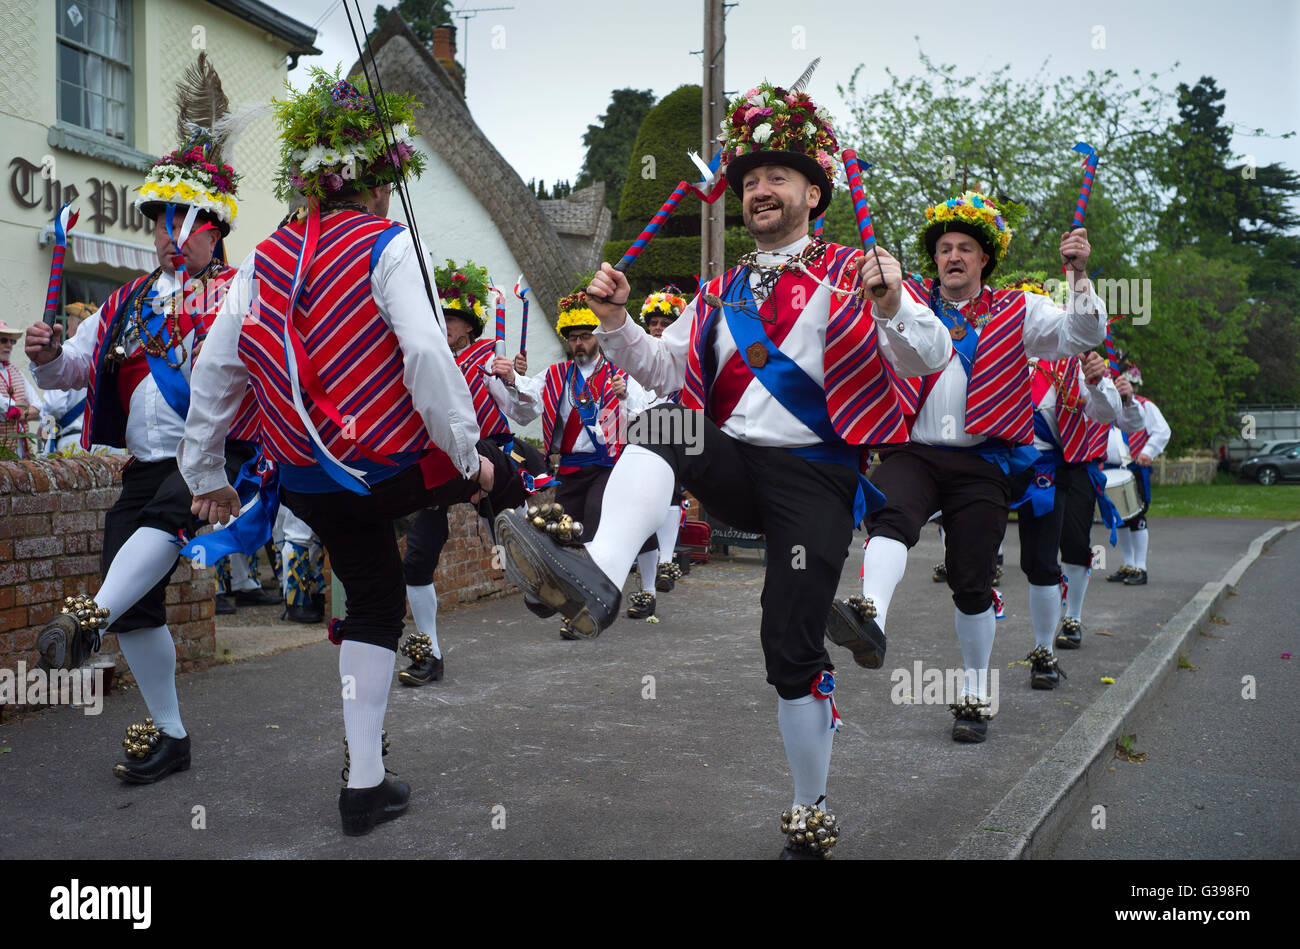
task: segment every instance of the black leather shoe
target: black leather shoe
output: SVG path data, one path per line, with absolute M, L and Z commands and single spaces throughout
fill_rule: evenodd
M 1106 577 L 1107 582 L 1122 582 L 1126 580 L 1133 568 L 1126 565 L 1122 565 L 1114 572 Z
M 90 655 L 98 651 L 100 643 L 100 634 L 97 628 L 79 620 L 71 613 L 59 613 L 40 632 L 37 639 L 37 648 L 40 655 L 38 667 L 47 671 L 54 669 L 78 669 Z
M 281 598 L 270 594 L 260 587 L 255 589 L 235 592 L 234 598 L 237 607 L 278 605 L 282 602 Z
M 657 565 L 655 587 L 658 592 L 671 592 L 675 586 L 675 581 L 682 576 L 681 568 L 674 562 L 664 562 Z
M 217 594 L 214 599 L 215 606 L 214 609 L 215 615 L 234 615 L 237 611 L 236 603 L 233 594 Z
M 126 783 L 139 784 L 155 783 L 173 772 L 188 770 L 191 764 L 191 742 L 189 736 L 177 739 L 163 732 L 147 757 L 142 760 L 131 758 L 114 766 L 113 772 L 115 776 Z
M 535 615 L 542 618 L 548 618 L 556 614 L 556 609 L 543 603 L 530 593 L 524 593 L 524 602 L 527 609 Z
M 621 603 L 621 592 L 590 558 L 584 548 L 562 546 L 529 523 L 521 512 L 510 510 L 497 517 L 496 534 L 505 551 L 505 574 L 511 582 L 566 617 L 572 630 L 583 638 L 595 638 L 617 618 Z
M 432 657 L 420 662 L 413 662 L 409 667 L 398 674 L 399 681 L 408 686 L 419 686 L 441 680 L 444 675 L 444 664 L 441 658 Z
M 408 809 L 410 794 L 409 783 L 385 778 L 383 782 L 375 787 L 355 789 L 345 787 L 340 790 L 339 807 L 344 835 L 362 836 L 372 831 L 377 824 L 397 818 Z
M 826 637 L 836 644 L 851 650 L 856 664 L 874 670 L 882 667 L 886 649 L 886 637 L 875 621 L 875 610 L 870 601 L 856 595 L 844 600 L 833 601 L 827 617 Z
M 1037 690 L 1053 690 L 1057 687 L 1061 678 L 1068 678 L 1060 667 L 1057 658 L 1044 647 L 1037 647 L 1025 658 L 1030 662 L 1031 682 L 1031 688 Z
M 964 695 L 959 703 L 949 706 L 955 717 L 951 735 L 953 741 L 961 743 L 981 743 L 986 740 L 988 729 L 989 711 L 989 703 L 978 701 L 973 695 Z
M 656 598 L 655 594 L 641 591 L 629 595 L 628 600 L 630 605 L 626 615 L 631 619 L 646 619 L 655 615 Z
M 947 575 L 946 564 L 941 562 L 935 565 L 932 575 L 933 581 L 937 583 L 943 583 L 947 582 Z
M 323 622 L 324 618 L 323 609 L 318 609 L 310 604 L 294 604 L 286 607 L 284 618 L 292 622 L 307 624 L 318 624 Z
M 1058 648 L 1071 649 L 1079 649 L 1081 644 L 1082 628 L 1081 622 L 1077 619 L 1067 617 L 1062 621 L 1062 626 L 1055 639 L 1055 644 Z
M 1122 582 L 1126 585 L 1146 585 L 1148 581 L 1147 571 L 1143 569 L 1138 569 L 1134 568 L 1130 573 Z

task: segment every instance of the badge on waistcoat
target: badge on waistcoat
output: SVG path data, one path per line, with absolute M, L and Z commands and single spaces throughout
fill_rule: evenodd
M 746 359 L 749 365 L 754 368 L 759 369 L 763 368 L 768 361 L 769 353 L 767 349 L 761 342 L 755 341 L 745 351 Z
M 960 341 L 966 336 L 966 327 L 962 324 L 956 324 L 950 328 L 950 334 L 953 340 Z

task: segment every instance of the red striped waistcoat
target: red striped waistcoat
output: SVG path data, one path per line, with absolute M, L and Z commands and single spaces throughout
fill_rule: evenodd
M 1137 432 L 1127 435 L 1127 443 L 1130 454 L 1135 460 L 1149 440 L 1150 435 L 1145 427 Z M 1134 398 L 1139 404 L 1144 405 L 1150 401 L 1138 395 L 1134 394 Z
M 1023 341 L 1023 326 L 1026 308 L 1024 291 L 994 290 L 990 307 L 991 320 L 981 328 L 967 390 L 965 426 L 967 433 L 1002 439 L 1013 444 L 1030 445 L 1033 440 L 1033 407 L 1028 374 L 1028 360 Z M 909 414 L 909 429 L 919 411 L 923 376 L 901 380 L 900 397 Z M 904 287 L 915 300 L 928 305 L 932 284 L 931 280 L 914 275 L 904 280 Z M 954 350 L 953 359 L 960 358 Z
M 363 212 L 339 211 L 322 217 L 317 252 L 308 269 L 289 330 L 298 332 L 313 366 L 357 442 L 384 456 L 430 449 L 433 445 L 403 383 L 403 360 L 397 337 L 381 317 L 371 290 L 371 252 L 381 233 L 398 224 Z M 239 355 L 248 368 L 261 411 L 263 452 L 275 461 L 292 465 L 315 465 L 306 429 L 294 407 L 283 338 L 288 297 L 303 240 L 305 224 L 296 220 L 257 245 L 255 303 L 245 321 L 239 344 Z M 363 457 L 321 409 L 312 404 L 304 388 L 303 402 L 326 447 L 343 462 L 355 462 Z
M 834 429 L 845 442 L 856 446 L 906 442 L 907 431 L 898 388 L 899 380 L 879 350 L 874 319 L 855 293 L 859 289 L 861 251 L 830 243 L 822 260 L 808 266 L 811 274 L 838 287 L 832 295 L 826 333 L 824 380 L 827 409 Z M 710 346 L 715 321 L 721 314 L 703 301 L 705 292 L 720 298 L 733 279 L 748 279 L 741 265 L 710 281 L 696 298 L 681 403 L 688 408 L 704 411 L 711 417 L 709 393 L 718 372 L 712 372 L 705 379 L 706 346 Z M 806 283 L 804 299 L 810 299 L 817 285 L 805 275 L 788 272 L 781 275 L 773 295 Z M 739 352 L 732 357 L 744 362 Z M 720 425 L 726 419 L 713 419 Z
M 491 397 L 486 380 L 480 369 L 487 357 L 494 352 L 495 339 L 483 339 L 471 344 L 454 357 L 466 380 L 472 397 L 481 437 L 500 434 L 509 436 L 511 432 L 508 422 Z
M 602 364 L 587 380 L 588 391 L 592 392 L 599 401 L 598 424 L 606 440 L 606 449 L 611 459 L 617 459 L 623 444 L 617 437 L 624 429 L 623 421 L 624 403 L 611 390 L 609 385 L 613 378 L 628 379 L 624 372 L 602 357 Z M 572 362 L 567 360 L 549 365 L 544 376 L 543 401 L 543 452 L 550 453 L 558 420 L 557 416 L 566 378 Z M 562 445 L 562 451 L 567 454 L 573 445 Z M 575 410 L 571 406 L 569 416 Z M 564 421 L 567 430 L 568 417 Z M 575 365 L 574 372 L 579 373 Z

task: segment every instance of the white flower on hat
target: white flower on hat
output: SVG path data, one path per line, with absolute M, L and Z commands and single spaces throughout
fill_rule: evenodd
M 803 129 L 805 135 L 811 137 L 815 135 L 817 130 L 816 126 L 810 122 L 806 122 Z
M 773 126 L 769 123 L 762 123 L 754 129 L 752 137 L 754 142 L 761 144 L 767 142 L 770 138 L 773 132 Z

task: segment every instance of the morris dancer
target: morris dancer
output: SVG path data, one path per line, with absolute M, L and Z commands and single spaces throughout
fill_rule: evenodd
M 1012 495 L 1018 498 L 1010 507 L 1017 508 L 1021 566 L 1029 583 L 1028 605 L 1035 645 L 1029 655 L 1031 688 L 1041 690 L 1056 689 L 1063 674 L 1055 653 L 1057 625 L 1061 612 L 1060 588 L 1063 571 L 1072 594 L 1085 585 L 1092 557 L 1089 533 L 1092 511 L 1097 494 L 1085 462 L 1090 448 L 1090 419 L 1104 430 L 1118 414 L 1119 396 L 1105 374 L 1105 361 L 1093 351 L 1084 356 L 1052 361 L 1031 358 L 1028 363 L 1030 391 L 1034 406 L 1034 449 L 1040 453 L 1038 459 L 1012 482 Z M 1040 277 L 1017 276 L 1003 283 L 1003 289 L 1048 295 Z M 1069 512 L 1071 499 L 1082 494 L 1088 522 L 1080 529 Z M 1068 518 L 1072 522 L 1068 531 L 1062 526 Z
M 122 472 L 122 493 L 106 517 L 101 562 L 104 582 L 92 596 L 69 597 L 63 612 L 39 633 L 38 648 L 47 667 L 75 668 L 100 647 L 101 629 L 117 634 L 122 653 L 139 686 L 152 721 L 127 730 L 127 760 L 114 766 L 114 775 L 128 783 L 151 783 L 191 766 L 191 741 L 181 719 L 175 681 L 176 649 L 166 622 L 165 592 L 184 539 L 201 525 L 191 514 L 189 492 L 177 468 L 176 453 L 192 398 L 189 384 L 207 332 L 235 272 L 225 264 L 222 242 L 237 215 L 236 187 L 239 176 L 221 159 L 222 143 L 202 130 L 151 167 L 134 203 L 152 223 L 160 267 L 114 291 L 74 337 L 63 344 L 61 327 L 38 322 L 27 329 L 26 348 L 39 384 L 50 389 L 87 389 L 81 444 L 125 447 L 132 455 Z M 255 452 L 256 405 L 242 385 L 234 395 L 224 475 L 233 479 Z M 211 94 L 189 113 L 211 122 L 210 99 L 224 100 L 216 74 L 200 53 L 198 70 Z M 184 130 L 185 101 L 177 131 Z
M 386 220 L 392 184 L 423 169 L 423 155 L 410 144 L 410 97 L 386 95 L 383 108 L 348 82 L 314 68 L 311 87 L 277 104 L 283 159 L 276 185 L 282 201 L 292 188 L 310 199 L 303 216 L 264 239 L 243 263 L 214 326 L 194 381 L 196 396 L 179 459 L 198 515 L 221 523 L 239 510 L 239 500 L 222 470 L 222 438 L 244 386 L 251 381 L 262 411 L 262 449 L 279 466 L 281 499 L 319 535 L 347 595 L 347 618 L 331 625 L 331 639 L 341 644 L 339 663 L 350 765 L 338 806 L 345 835 L 361 835 L 405 812 L 411 791 L 407 782 L 387 780 L 381 758 L 381 731 L 406 605 L 394 519 L 426 507 L 476 499 L 487 491 L 496 510 L 516 505 L 523 490 L 497 445 L 481 440 L 471 395 L 445 341 L 443 320 L 427 295 L 416 246 L 407 228 Z
M 1147 560 L 1149 540 L 1147 516 L 1151 498 L 1151 467 L 1153 462 L 1166 448 L 1171 436 L 1171 429 L 1155 403 L 1134 393 L 1131 403 L 1135 408 L 1122 413 L 1118 425 L 1111 430 L 1106 462 L 1111 466 L 1126 465 L 1139 482 L 1142 506 L 1139 512 L 1127 521 L 1119 531 L 1119 546 L 1124 558 L 1122 566 L 1106 579 L 1111 582 L 1122 582 L 1126 585 L 1144 585 L 1148 583 Z M 1141 372 L 1136 365 L 1120 350 L 1120 373 L 1134 388 L 1142 384 Z
M 471 393 L 482 438 L 493 441 L 516 465 L 527 459 L 525 486 L 546 480 L 546 461 L 529 443 L 515 439 L 502 410 L 514 402 L 504 383 L 493 374 L 495 339 L 480 339 L 486 325 L 485 306 L 488 292 L 487 271 L 469 261 L 459 266 L 449 259 L 446 266 L 435 271 L 435 281 L 446 323 L 446 339 Z M 433 580 L 443 547 L 450 536 L 446 505 L 420 511 L 406 535 L 406 549 L 403 565 L 407 597 L 417 629 L 401 646 L 401 652 L 411 660 L 411 665 L 397 676 L 404 685 L 419 686 L 443 679 L 445 668 L 436 628 L 437 598 Z
M 525 378 L 503 368 L 504 382 L 515 387 L 519 395 L 511 410 L 511 417 L 523 425 L 542 415 L 543 443 L 549 452 L 561 454 L 555 498 L 573 522 L 582 525 L 582 536 L 593 537 L 602 519 L 604 490 L 623 447 L 622 439 L 628 419 L 643 409 L 649 400 L 643 388 L 603 354 L 601 344 L 592 336 L 599 323 L 585 292 L 579 288 L 559 301 L 556 328 L 572 352 L 572 359 L 554 363 L 542 374 Z M 566 641 L 598 636 L 599 630 L 579 629 L 565 619 L 559 633 Z M 528 595 L 525 600 L 530 610 L 540 616 L 552 616 L 556 610 Z
M 729 104 L 723 158 L 728 183 L 742 201 L 745 225 L 758 246 L 723 276 L 712 279 L 659 340 L 639 329 L 624 311 L 630 288 L 624 275 L 605 264 L 587 289 L 592 308 L 601 321 L 598 340 L 620 364 L 656 393 L 682 390 L 682 405 L 654 407 L 659 431 L 702 431 L 701 444 L 630 445 L 621 456 L 607 488 L 602 525 L 583 553 L 556 544 L 512 513 L 497 520 L 511 581 L 558 608 L 587 635 L 596 635 L 618 615 L 621 584 L 640 545 L 661 524 L 678 481 L 728 525 L 765 534 L 769 548 L 760 632 L 769 682 L 778 692 L 777 717 L 794 783 L 794 807 L 783 815 L 784 859 L 825 856 L 835 843 L 834 818 L 822 817 L 835 723 L 833 666 L 824 645 L 827 616 L 854 527 L 876 494 L 859 474 L 866 446 L 905 438 L 902 410 L 886 366 L 908 376 L 942 369 L 950 352 L 948 337 L 925 306 L 902 296 L 900 265 L 882 249 L 878 256 L 809 238 L 809 223 L 830 204 L 837 146 L 829 115 L 804 94 L 763 84 Z M 880 667 L 885 644 L 854 619 L 847 641 L 861 665 Z M 885 293 L 863 302 L 862 288 L 884 284 Z M 688 429 L 690 412 L 704 412 Z
M 1027 358 L 1064 359 L 1102 343 L 1106 315 L 1085 274 L 1090 248 L 1083 228 L 1062 236 L 1059 254 L 1069 269 L 1069 297 L 1065 311 L 1040 294 L 991 289 L 985 284 L 1007 251 L 1014 225 L 990 199 L 973 191 L 928 208 L 915 247 L 931 280 L 913 276 L 904 283 L 912 299 L 937 313 L 953 338 L 954 354 L 942 373 L 920 380 L 910 379 L 899 389 L 911 415 L 910 444 L 884 453 L 874 482 L 888 500 L 871 518 L 864 559 L 862 609 L 871 625 L 883 632 L 894 591 L 904 574 L 907 552 L 918 540 L 920 529 L 937 508 L 942 512 L 946 537 L 946 568 L 955 606 L 954 620 L 964 668 L 964 694 L 952 707 L 955 719 L 951 737 L 960 743 L 986 740 L 989 701 L 987 672 L 996 628 L 993 594 L 996 551 L 1006 528 L 1012 478 L 1032 460 L 1033 416 Z

